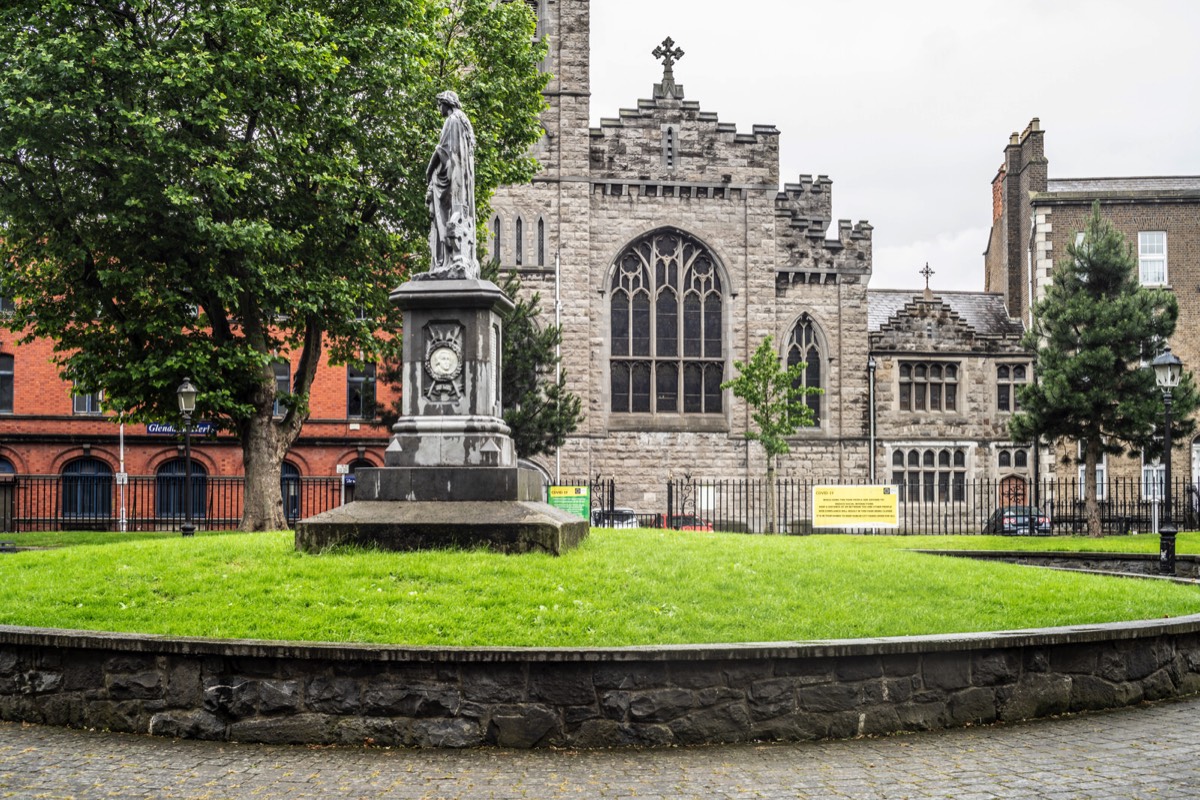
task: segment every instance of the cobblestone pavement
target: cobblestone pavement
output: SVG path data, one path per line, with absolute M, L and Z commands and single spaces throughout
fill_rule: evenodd
M 682 798 L 913 798 L 1081 800 L 1088 798 L 1200 798 L 1200 697 L 1154 706 L 1021 724 L 838 742 L 605 751 L 428 751 L 238 745 L 89 732 L 0 723 L 0 797 L 24 800 L 148 800 L 337 799 L 438 800 L 453 798 L 600 798 L 654 800 Z

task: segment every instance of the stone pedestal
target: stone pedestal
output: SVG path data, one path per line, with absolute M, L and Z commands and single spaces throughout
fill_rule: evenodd
M 544 488 L 537 472 L 519 469 L 510 432 L 501 417 L 501 314 L 513 305 L 496 284 L 478 279 L 412 280 L 393 292 L 390 299 L 403 311 L 403 415 L 395 425 L 383 468 L 358 470 L 355 502 L 299 522 L 296 531 L 296 548 L 313 553 L 341 544 L 404 550 L 486 546 L 507 553 L 538 551 L 558 553 L 579 543 L 588 533 L 588 521 L 560 511 L 542 502 Z

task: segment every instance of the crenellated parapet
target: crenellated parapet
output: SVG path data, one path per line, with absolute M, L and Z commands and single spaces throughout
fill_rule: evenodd
M 827 238 L 832 212 L 832 181 L 826 176 L 800 175 L 797 182 L 786 184 L 776 196 L 775 204 L 778 258 L 777 279 L 777 294 L 798 283 L 836 283 L 844 276 L 855 276 L 856 280 L 870 275 L 872 262 L 872 226 L 865 221 L 838 220 L 837 238 Z
M 620 110 L 618 118 L 602 118 L 599 127 L 590 128 L 590 173 L 593 180 L 612 181 L 690 182 L 763 186 L 778 186 L 779 130 L 772 125 L 754 125 L 750 132 L 739 132 L 734 124 L 721 122 L 716 113 L 702 111 L 698 102 L 666 97 L 640 100 L 636 108 Z

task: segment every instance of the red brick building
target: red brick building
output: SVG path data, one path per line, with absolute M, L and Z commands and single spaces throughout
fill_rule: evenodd
M 182 495 L 183 441 L 170 424 L 124 423 L 104 409 L 103 396 L 77 395 L 52 361 L 52 343 L 44 339 L 18 345 L 19 334 L 0 330 L 0 472 L 28 476 L 57 476 L 58 481 L 43 481 L 43 498 L 26 497 L 17 514 L 52 518 L 59 514 L 121 518 L 124 511 L 142 516 L 174 518 L 179 512 Z M 374 370 L 332 365 L 323 357 L 311 389 L 311 416 L 285 460 L 282 492 L 289 517 L 308 514 L 313 508 L 337 503 L 350 490 L 346 476 L 361 466 L 381 466 L 389 432 L 376 418 L 376 408 L 387 408 L 395 398 L 395 387 L 375 381 Z M 244 476 L 240 444 L 231 434 L 214 432 L 200 413 L 192 440 L 193 469 L 200 495 L 193 505 L 201 517 L 220 504 L 220 517 L 227 519 L 240 513 L 240 480 L 223 480 Z M 151 476 L 154 480 L 132 481 L 128 497 L 116 487 L 124 483 L 120 475 Z M 301 498 L 302 487 L 320 484 L 322 498 Z M 0 491 L 0 531 L 12 513 Z M 141 508 L 133 508 L 134 486 L 141 486 Z M 277 379 L 290 382 L 291 371 L 279 365 Z M 11 306 L 0 299 L 0 311 L 11 313 Z M 229 496 L 213 499 L 219 488 Z M 22 478 L 22 484 L 35 485 L 33 479 Z
M 1094 202 L 1100 202 L 1101 213 L 1126 237 L 1139 264 L 1139 277 L 1143 285 L 1169 289 L 1175 293 L 1180 313 L 1176 331 L 1169 344 L 1189 372 L 1200 371 L 1200 176 L 1168 177 L 1112 177 L 1063 179 L 1050 177 L 1040 121 L 1035 118 L 1021 134 L 1013 133 L 1005 150 L 1005 160 L 993 182 L 993 224 L 985 258 L 985 290 L 1004 294 L 1009 313 L 1029 323 L 1030 297 L 1041 299 L 1050 283 L 1053 265 L 1066 254 L 1066 247 L 1083 231 Z M 1173 450 L 1172 481 L 1188 480 L 1200 485 L 1200 437 Z M 1103 466 L 1108 477 L 1132 477 L 1161 468 L 1159 464 L 1142 464 L 1136 458 Z M 1061 467 L 1049 452 L 1044 461 L 1045 474 Z M 1064 477 L 1074 477 L 1073 466 Z

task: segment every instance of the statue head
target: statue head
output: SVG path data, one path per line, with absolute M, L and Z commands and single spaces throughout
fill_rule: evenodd
M 438 94 L 436 98 L 440 109 L 462 109 L 461 103 L 455 91 L 447 90 Z

